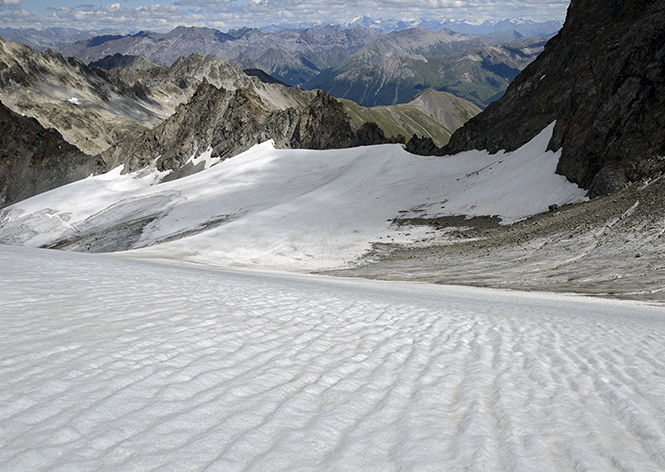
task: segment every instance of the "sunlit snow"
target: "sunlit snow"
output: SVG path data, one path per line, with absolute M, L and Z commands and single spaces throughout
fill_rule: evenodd
M 513 153 L 471 152 L 444 158 L 417 157 L 394 145 L 327 151 L 276 150 L 269 141 L 215 165 L 210 150 L 190 160 L 207 168 L 191 176 L 164 183 L 155 163 L 139 172 L 122 174 L 122 167 L 21 202 L 0 212 L 0 244 L 59 247 L 78 251 L 132 249 L 116 257 L 0 245 L 0 470 L 88 471 L 111 470 L 305 471 L 316 470 L 375 471 L 472 471 L 665 470 L 665 319 L 662 308 L 636 303 L 549 294 L 322 277 L 233 267 L 245 266 L 301 272 L 353 264 L 376 242 L 415 242 L 426 230 L 394 226 L 395 217 L 498 216 L 506 224 L 559 205 L 583 199 L 585 192 L 554 173 L 559 155 L 546 150 L 553 126 Z M 200 265 L 169 264 L 164 260 Z
M 242 470 L 455 471 L 653 471 L 665 469 L 665 319 L 661 308 L 628 302 L 482 289 L 299 276 L 164 265 L 102 256 L 0 246 L 0 471 L 189 470 L 232 471 Z
M 552 124 L 531 142 L 512 153 L 467 152 L 451 157 L 425 157 L 409 154 L 397 144 L 325 151 L 297 150 L 277 150 L 268 142 L 189 177 L 154 185 L 159 176 L 149 169 L 133 174 L 122 174 L 120 168 L 104 175 L 89 178 L 21 202 L 5 210 L 0 221 L 0 243 L 44 247 L 89 235 L 99 238 L 116 239 L 128 247 L 110 245 L 110 250 L 144 248 L 134 252 L 135 256 L 183 260 L 221 266 L 233 265 L 306 271 L 343 266 L 358 259 L 377 242 L 413 242 L 423 237 L 428 228 L 401 229 L 391 224 L 395 217 L 433 217 L 451 215 L 496 215 L 506 224 L 547 210 L 548 206 L 582 200 L 586 192 L 554 172 L 560 155 L 546 150 L 553 128 Z M 142 225 L 135 241 L 119 233 L 130 224 Z M 208 150 L 195 161 L 210 163 L 211 156 Z M 116 233 L 96 236 L 111 227 Z

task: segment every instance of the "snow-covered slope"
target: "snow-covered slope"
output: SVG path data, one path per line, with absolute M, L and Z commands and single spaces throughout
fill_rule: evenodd
M 426 240 L 428 229 L 401 229 L 390 224 L 397 217 L 433 217 L 445 215 L 498 215 L 505 224 L 548 209 L 549 205 L 582 200 L 585 192 L 554 173 L 559 155 L 545 150 L 553 125 L 516 152 L 492 154 L 476 151 L 445 158 L 430 158 L 408 154 L 398 144 L 329 151 L 277 150 L 268 142 L 192 176 L 157 185 L 160 176 L 153 171 L 122 175 L 120 169 L 48 192 L 4 209 L 0 223 L 0 243 L 40 247 L 57 245 L 65 249 L 96 252 L 143 248 L 132 253 L 137 257 L 168 258 L 215 265 L 242 265 L 294 270 L 312 270 L 342 266 L 360 257 L 376 242 Z
M 9 471 L 192 470 L 227 471 L 249 470 L 448 471 L 656 471 L 665 469 L 665 319 L 661 308 L 627 302 L 468 288 L 265 274 L 161 265 L 100 256 L 0 246 L 0 469 Z

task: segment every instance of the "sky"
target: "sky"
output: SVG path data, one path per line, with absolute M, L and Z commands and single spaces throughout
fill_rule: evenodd
M 470 20 L 520 18 L 538 21 L 563 20 L 570 0 L 530 0 L 526 1 L 474 0 L 364 0 L 353 2 L 338 0 L 180 0 L 169 2 L 157 0 L 122 0 L 116 4 L 103 0 L 58 0 L 51 2 L 40 0 L 0 0 L 0 27 L 28 28 L 62 27 L 89 30 L 111 29 L 132 32 L 143 30 L 168 31 L 177 26 L 206 26 L 225 31 L 233 28 L 305 23 L 324 24 L 342 24 L 356 17 L 369 16 L 375 19 L 409 20 L 414 18 L 443 20 L 447 19 Z

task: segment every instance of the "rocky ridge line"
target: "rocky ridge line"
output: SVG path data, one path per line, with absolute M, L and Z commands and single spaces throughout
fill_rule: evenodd
M 153 166 L 160 171 L 172 170 L 166 180 L 178 178 L 203 169 L 203 164 L 194 165 L 190 159 L 210 150 L 212 157 L 226 159 L 246 150 L 256 144 L 272 139 L 278 148 L 333 149 L 391 142 L 374 123 L 367 123 L 354 133 L 342 103 L 320 90 L 308 105 L 302 108 L 290 108 L 283 110 L 275 110 L 268 107 L 257 93 L 250 89 L 238 89 L 234 91 L 218 88 L 204 80 L 188 103 L 181 105 L 171 117 L 155 128 L 147 131 L 133 140 L 115 146 L 99 155 L 107 171 L 124 163 L 126 172 Z

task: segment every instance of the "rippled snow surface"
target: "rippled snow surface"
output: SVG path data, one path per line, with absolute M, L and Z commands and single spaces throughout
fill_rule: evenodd
M 0 246 L 0 470 L 371 470 L 512 471 L 623 470 L 652 471 L 665 469 L 665 314 L 662 308 L 626 302 L 475 289 L 167 266 L 100 256 Z

